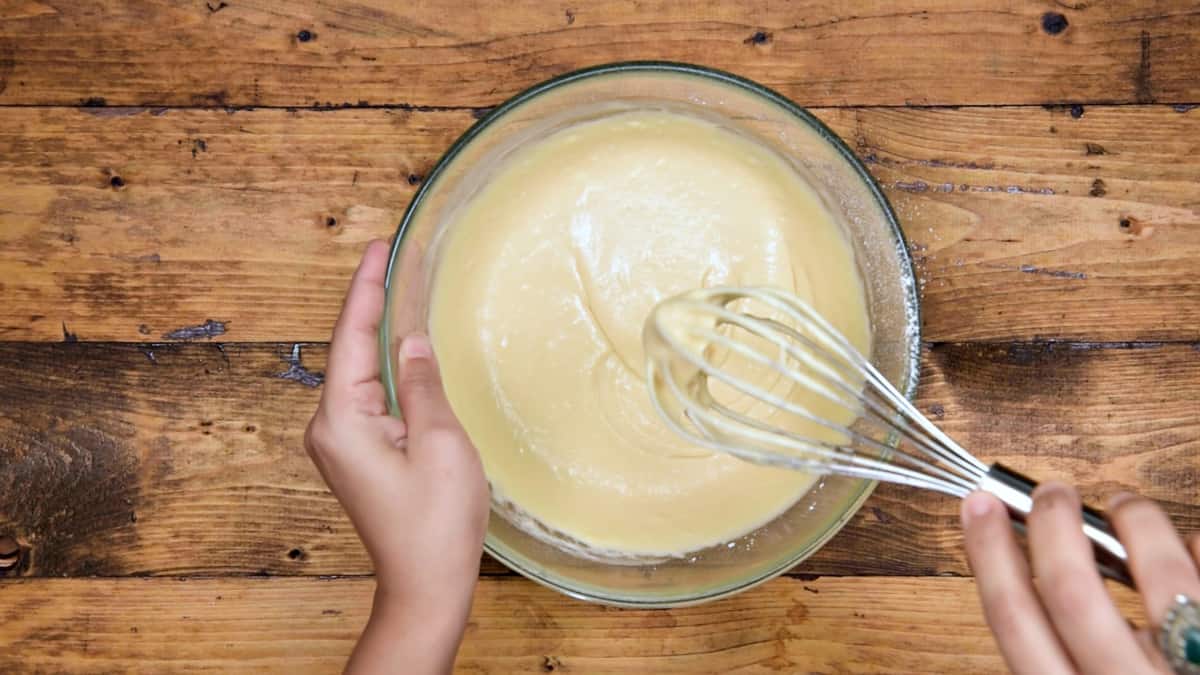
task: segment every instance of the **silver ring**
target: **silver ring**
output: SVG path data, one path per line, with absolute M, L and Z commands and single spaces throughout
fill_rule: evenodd
M 1160 646 L 1168 662 L 1178 675 L 1200 675 L 1200 606 L 1187 596 L 1180 594 L 1175 596 L 1174 603 L 1163 620 L 1160 636 Z

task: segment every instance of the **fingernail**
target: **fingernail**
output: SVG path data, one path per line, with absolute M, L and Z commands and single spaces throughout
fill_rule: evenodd
M 972 522 L 980 518 L 985 516 L 995 508 L 996 500 L 989 494 L 982 492 L 976 492 L 969 495 L 964 499 L 961 510 L 961 516 L 964 526 L 969 527 Z
M 1123 491 L 1112 496 L 1107 503 L 1107 509 L 1111 511 L 1117 508 L 1123 504 L 1137 497 L 1134 493 Z
M 1041 503 L 1048 504 L 1055 501 L 1066 500 L 1076 501 L 1077 499 L 1073 488 L 1065 484 L 1054 481 L 1050 481 L 1041 484 L 1034 490 L 1032 497 L 1035 504 Z
M 428 337 L 422 334 L 415 333 L 409 335 L 404 338 L 400 346 L 400 354 L 403 360 L 416 359 L 426 359 L 432 357 L 432 348 Z

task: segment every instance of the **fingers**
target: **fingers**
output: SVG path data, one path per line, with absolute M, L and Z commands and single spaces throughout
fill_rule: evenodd
M 1038 600 L 1024 555 L 1017 544 L 1010 520 L 1004 507 L 996 498 L 986 493 L 978 492 L 966 497 L 962 506 L 966 550 L 987 621 L 1010 668 L 1015 674 L 1072 674 L 1073 668 Z
M 380 239 L 369 243 L 361 262 L 353 277 L 340 315 L 334 329 L 327 370 L 324 393 L 343 404 L 367 402 L 376 415 L 387 411 L 376 410 L 384 405 L 382 384 L 380 382 L 378 329 L 384 308 L 384 287 L 388 256 L 388 245 Z M 370 397 L 352 397 L 352 390 L 360 385 L 373 383 L 379 388 L 376 397 L 373 385 Z
M 1159 645 L 1157 631 L 1145 628 L 1133 630 L 1135 639 L 1155 673 L 1169 673 L 1173 672 L 1171 667 L 1167 662 Z
M 1111 600 L 1098 573 L 1090 544 L 1082 532 L 1081 501 L 1073 489 L 1062 484 L 1045 483 L 1034 492 L 1034 507 L 1027 520 L 1033 570 L 1040 596 L 1057 633 L 1081 671 L 1089 673 L 1145 673 L 1149 667 L 1131 631 Z
M 1181 593 L 1193 598 L 1200 598 L 1200 576 L 1197 572 L 1195 562 L 1166 514 L 1153 501 L 1123 492 L 1110 500 L 1108 517 L 1129 556 L 1130 571 L 1140 591 L 1149 621 L 1157 625 L 1163 618 L 1173 603 L 1176 595 Z
M 420 334 L 413 334 L 404 338 L 399 348 L 397 394 L 402 414 L 408 426 L 408 445 L 410 455 L 417 456 L 424 451 L 453 452 L 465 447 L 474 452 L 470 442 L 453 412 L 444 390 L 439 370 L 428 337 Z

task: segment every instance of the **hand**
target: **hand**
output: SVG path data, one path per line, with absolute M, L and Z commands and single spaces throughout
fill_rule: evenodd
M 1034 492 L 1034 507 L 1026 522 L 1031 559 L 1028 563 L 1018 546 L 1005 507 L 991 495 L 975 492 L 964 501 L 962 510 L 967 552 L 989 625 L 1010 668 L 1017 674 L 1096 673 L 1138 674 L 1171 672 L 1157 645 L 1157 632 L 1132 628 L 1115 607 L 1096 568 L 1089 540 L 1082 534 L 1081 501 L 1075 490 L 1063 484 L 1045 483 Z M 1194 540 L 1189 551 L 1162 510 L 1150 500 L 1123 493 L 1110 501 L 1107 516 L 1128 553 L 1130 570 L 1140 592 L 1148 619 L 1156 623 L 1165 617 L 1177 593 L 1200 600 L 1200 576 L 1197 572 L 1200 548 Z
M 378 330 L 384 306 L 384 281 L 388 251 L 384 241 L 371 242 L 354 277 L 334 331 L 321 401 L 306 431 L 305 446 L 321 474 L 346 511 L 375 566 L 377 584 L 372 616 L 347 668 L 347 672 L 449 672 L 469 613 L 489 510 L 489 495 L 479 456 L 448 404 L 428 337 L 410 334 L 400 345 L 398 395 L 404 421 L 388 414 L 378 355 Z

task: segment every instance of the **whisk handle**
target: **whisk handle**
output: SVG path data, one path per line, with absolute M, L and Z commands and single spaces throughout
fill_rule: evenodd
M 1102 513 L 1084 505 L 1082 511 L 1084 533 L 1091 542 L 1099 571 L 1105 576 L 1131 588 L 1136 587 L 1129 572 L 1127 552 L 1116 536 L 1108 522 Z M 1025 528 L 1025 521 L 1033 506 L 1032 493 L 1038 484 L 1029 478 L 1000 464 L 993 464 L 978 484 L 979 489 L 992 494 L 1001 500 L 1008 508 L 1014 527 L 1023 532 Z

